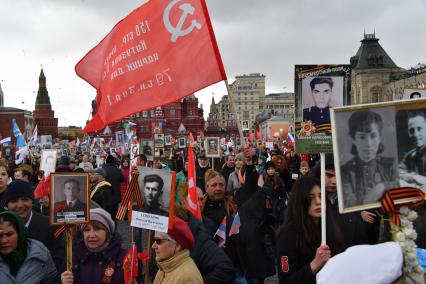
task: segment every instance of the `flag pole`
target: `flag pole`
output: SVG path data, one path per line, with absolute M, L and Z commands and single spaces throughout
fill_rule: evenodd
M 240 122 L 240 120 L 236 111 L 234 102 L 233 97 L 233 92 L 232 92 L 227 79 L 226 81 L 225 79 L 225 84 L 227 89 L 229 100 L 230 107 L 231 113 L 233 113 L 238 129 L 239 134 L 241 139 L 241 143 L 244 148 L 246 142 L 243 133 L 242 128 Z
M 325 180 L 325 153 L 320 153 L 320 161 L 321 171 L 320 169 L 321 175 L 321 244 L 326 244 L 326 201 Z

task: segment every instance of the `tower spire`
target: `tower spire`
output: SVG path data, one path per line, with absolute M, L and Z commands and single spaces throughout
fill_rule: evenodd
M 1 86 L 1 82 L 0 84 L 0 107 L 4 107 L 4 94 Z

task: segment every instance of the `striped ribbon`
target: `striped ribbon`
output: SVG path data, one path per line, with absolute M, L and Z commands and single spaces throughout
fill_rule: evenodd
M 131 173 L 131 179 L 122 201 L 119 209 L 115 217 L 119 220 L 123 220 L 125 216 L 127 210 L 129 210 L 129 206 L 132 206 L 133 200 L 135 197 L 138 207 L 142 208 L 143 203 L 142 198 L 138 181 L 139 173 L 137 167 L 133 167 Z
M 57 238 L 66 230 L 69 225 L 67 225 L 63 224 L 65 225 L 60 225 L 56 230 L 54 233 L 54 237 Z
M 392 221 L 396 226 L 400 226 L 401 222 L 398 214 L 400 207 L 404 206 L 411 207 L 416 207 L 422 205 L 425 201 L 425 193 L 421 189 L 409 187 L 403 187 L 392 189 L 386 192 L 384 196 L 381 200 L 382 207 L 385 212 L 389 213 L 390 217 Z M 410 199 L 411 203 L 401 204 L 395 204 L 395 202 L 399 200 L 403 200 L 404 199 Z

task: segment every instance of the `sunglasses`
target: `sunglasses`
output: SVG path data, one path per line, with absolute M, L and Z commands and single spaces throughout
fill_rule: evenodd
M 172 241 L 172 239 L 168 238 L 154 238 L 152 242 L 153 243 L 157 243 L 155 244 L 160 245 L 165 241 Z

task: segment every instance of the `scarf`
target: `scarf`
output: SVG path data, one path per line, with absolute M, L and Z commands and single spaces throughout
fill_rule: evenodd
M 16 277 L 17 273 L 18 272 L 26 257 L 27 243 L 27 236 L 24 225 L 23 221 L 19 215 L 14 212 L 10 211 L 5 211 L 0 213 L 0 218 L 3 216 L 7 216 L 12 217 L 13 222 L 18 229 L 17 233 L 18 235 L 17 247 L 14 251 L 7 255 L 2 255 L 2 257 L 8 265 L 10 269 L 11 274 Z

